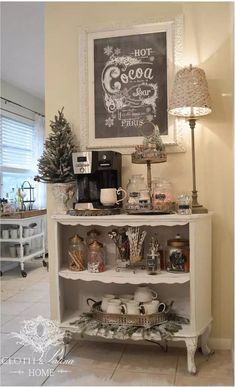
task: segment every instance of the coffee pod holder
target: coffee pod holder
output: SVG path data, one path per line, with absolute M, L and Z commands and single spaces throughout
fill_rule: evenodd
M 161 324 L 167 321 L 167 313 L 170 311 L 168 306 L 164 312 L 155 313 L 147 315 L 147 314 L 143 315 L 115 314 L 111 314 L 106 313 L 101 310 L 101 301 L 98 302 L 90 298 L 87 299 L 87 304 L 91 307 L 91 311 L 93 319 L 103 324 L 123 326 L 130 326 L 150 328 L 153 326 Z M 94 304 L 90 305 L 91 301 Z

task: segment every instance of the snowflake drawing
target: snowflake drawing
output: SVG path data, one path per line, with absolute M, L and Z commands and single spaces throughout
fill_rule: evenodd
M 39 316 L 31 320 L 24 321 L 24 325 L 20 332 L 13 332 L 9 335 L 18 339 L 17 343 L 25 346 L 29 346 L 35 352 L 40 353 L 39 361 L 42 361 L 43 358 L 50 349 L 52 345 L 53 346 L 63 345 L 64 342 L 65 332 L 59 328 L 58 322 L 46 319 L 41 316 Z
M 111 56 L 113 53 L 113 47 L 108 45 L 109 46 L 104 47 L 104 54 L 108 55 L 106 56 Z
M 117 56 L 120 55 L 121 51 L 119 48 L 117 48 L 114 50 L 114 54 Z
M 109 127 L 109 128 L 113 126 L 114 124 L 114 119 L 110 117 L 106 119 L 105 120 L 105 125 Z

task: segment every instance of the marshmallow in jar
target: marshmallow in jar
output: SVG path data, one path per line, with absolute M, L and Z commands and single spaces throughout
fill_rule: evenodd
M 161 178 L 157 178 L 152 181 L 152 203 L 153 209 L 163 213 L 169 213 L 173 211 L 174 211 L 175 204 L 175 200 L 173 192 L 171 183 L 167 180 Z

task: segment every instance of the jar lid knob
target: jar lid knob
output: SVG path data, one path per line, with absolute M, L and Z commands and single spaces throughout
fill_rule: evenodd
M 78 235 L 80 234 L 75 234 L 75 235 L 70 238 L 69 237 L 70 243 L 75 244 L 81 244 L 79 243 L 83 242 L 83 238 Z

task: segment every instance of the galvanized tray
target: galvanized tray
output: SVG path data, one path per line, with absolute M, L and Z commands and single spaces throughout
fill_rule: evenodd
M 110 314 L 106 313 L 101 310 L 101 302 L 96 302 L 92 299 L 88 297 L 87 302 L 90 307 L 89 301 L 95 302 L 94 303 L 91 308 L 91 310 L 94 319 L 104 324 L 113 325 L 140 327 L 150 328 L 150 327 L 161 324 L 167 321 L 167 312 L 164 312 L 146 315 L 142 314 L 138 315 L 116 314 Z

